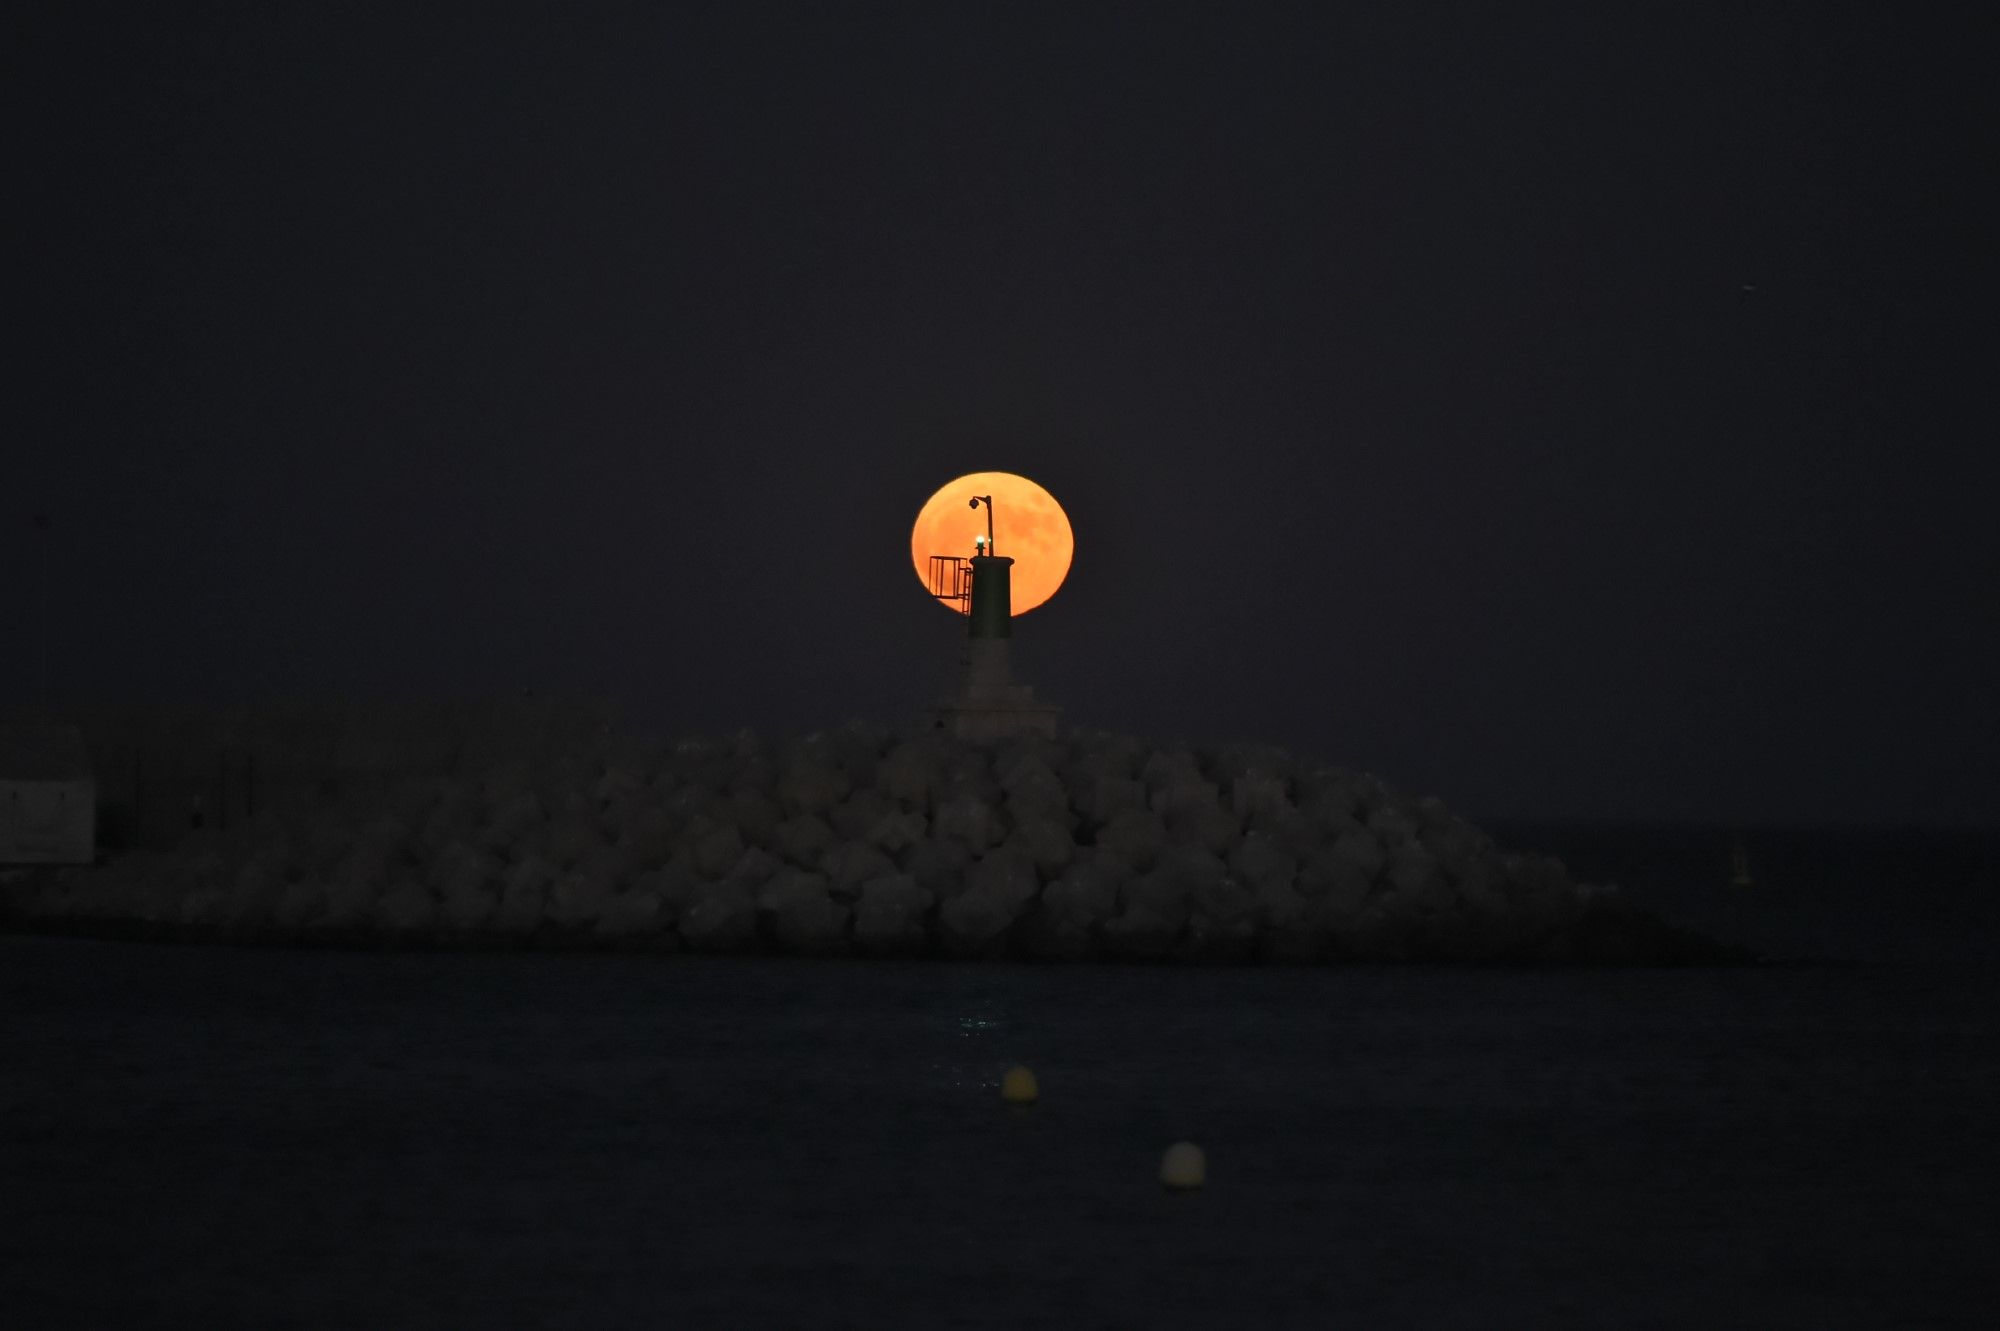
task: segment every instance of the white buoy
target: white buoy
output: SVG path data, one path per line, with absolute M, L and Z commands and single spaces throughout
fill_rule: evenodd
M 1176 1190 L 1189 1190 L 1201 1188 L 1205 1180 L 1205 1156 L 1201 1148 L 1191 1142 L 1181 1140 L 1171 1145 L 1164 1154 L 1160 1168 L 1160 1181 L 1166 1188 Z
M 1007 1103 L 1019 1105 L 1033 1104 L 1039 1099 L 1038 1084 L 1034 1073 L 1028 1067 L 1017 1065 L 1008 1069 L 1002 1078 L 1001 1089 L 1002 1097 Z

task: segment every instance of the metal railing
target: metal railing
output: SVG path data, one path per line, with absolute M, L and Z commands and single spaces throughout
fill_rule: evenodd
M 972 573 L 970 561 L 962 556 L 934 555 L 929 557 L 929 583 L 931 594 L 941 600 L 959 603 L 960 610 L 969 610 Z

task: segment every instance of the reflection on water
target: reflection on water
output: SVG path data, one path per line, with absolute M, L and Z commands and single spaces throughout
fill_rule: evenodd
M 1994 990 L 1986 969 L 1941 967 L 1617 972 L 1006 967 L 638 958 L 300 953 L 0 939 L 0 1133 L 9 1188 L 0 1264 L 13 1325 L 429 1326 L 434 1325 L 1024 1325 L 1143 1326 L 1355 1325 L 1974 1325 L 1963 1318 L 1995 1231 L 1984 1187 L 2000 1166 Z M 1164 1196 L 1154 1178 L 1161 1149 L 1184 1137 L 1206 1148 L 1210 1185 L 1198 1196 Z M 1044 1096 L 1032 1111 L 1007 1111 L 995 1088 L 1014 1061 L 1036 1069 Z

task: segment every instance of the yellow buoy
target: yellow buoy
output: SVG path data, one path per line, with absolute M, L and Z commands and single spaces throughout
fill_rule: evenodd
M 1189 1141 L 1179 1141 L 1170 1146 L 1163 1156 L 1160 1168 L 1160 1181 L 1166 1188 L 1177 1190 L 1199 1189 L 1205 1181 L 1205 1156 L 1201 1148 Z
M 1035 1103 L 1038 1099 L 1038 1084 L 1034 1073 L 1025 1066 L 1016 1065 L 1008 1069 L 1002 1078 L 1001 1091 L 1003 1099 L 1010 1104 L 1022 1105 Z

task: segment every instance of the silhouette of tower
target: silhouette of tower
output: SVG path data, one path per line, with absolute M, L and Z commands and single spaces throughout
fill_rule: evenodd
M 968 623 L 958 690 L 954 697 L 929 709 L 936 728 L 973 741 L 1000 739 L 1025 732 L 1054 737 L 1061 709 L 1035 700 L 1032 687 L 1013 680 L 1011 662 L 1011 558 L 996 553 L 992 496 L 977 496 L 970 501 L 972 507 L 986 506 L 989 533 L 976 539 L 972 556 L 935 555 L 931 557 L 931 592 L 943 600 L 964 602 Z

